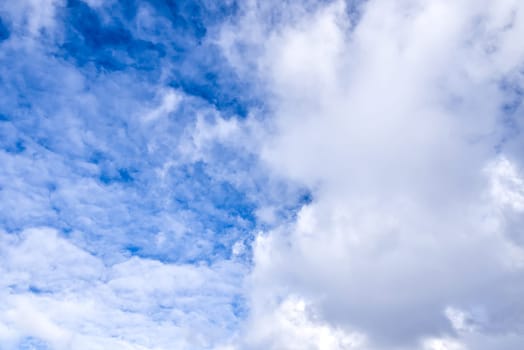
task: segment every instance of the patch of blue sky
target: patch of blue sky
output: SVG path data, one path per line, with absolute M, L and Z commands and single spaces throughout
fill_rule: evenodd
M 0 6 L 0 165 L 0 229 L 16 236 L 33 227 L 50 227 L 59 231 L 59 238 L 72 243 L 109 266 L 139 258 L 148 262 L 215 267 L 228 261 L 240 265 L 238 272 L 220 271 L 230 285 L 221 293 L 213 289 L 198 291 L 200 300 L 218 300 L 220 314 L 209 315 L 209 322 L 233 330 L 247 314 L 244 296 L 238 291 L 246 268 L 251 264 L 251 243 L 259 229 L 269 229 L 272 223 L 260 219 L 257 212 L 261 207 L 272 207 L 279 219 L 291 218 L 301 206 L 308 203 L 308 191 L 266 175 L 251 150 L 218 140 L 206 145 L 205 158 L 187 159 L 180 150 L 182 142 L 190 142 L 199 118 L 243 121 L 252 106 L 263 107 L 261 99 L 247 80 L 238 76 L 213 43 L 213 35 L 221 21 L 230 20 L 238 9 L 234 2 L 111 1 L 96 9 L 81 1 L 67 1 L 65 6 L 57 8 L 55 28 L 44 28 L 33 34 Z M 9 290 L 15 294 L 32 294 L 36 297 L 61 292 L 68 281 L 45 276 L 41 279 L 12 285 Z M 169 319 L 170 309 L 177 308 L 191 315 L 193 306 L 180 305 L 174 300 L 158 297 L 148 313 L 160 319 Z M 143 116 L 161 105 L 166 91 L 181 97 L 177 105 L 153 120 L 145 120 Z M 19 348 L 45 349 L 45 343 L 28 337 L 19 344 Z M 87 277 L 78 279 L 87 287 L 104 281 Z M 232 248 L 239 242 L 246 244 L 243 251 L 234 253 Z
M 1 42 L 9 38 L 10 34 L 9 28 L 8 27 L 2 18 L 1 16 L 0 19 L 0 42 Z
M 523 110 L 524 93 L 521 82 L 515 79 L 506 79 L 501 80 L 499 84 L 499 88 L 503 94 L 505 102 L 500 107 L 502 111 L 500 123 L 503 128 L 500 138 L 494 147 L 497 153 L 501 153 L 505 147 L 510 149 L 515 147 L 520 148 L 521 146 L 517 141 L 519 136 L 522 132 L 522 122 L 524 119 L 524 108 Z M 516 151 L 515 157 L 520 157 L 520 152 Z
M 92 64 L 98 69 L 110 71 L 133 68 L 138 70 L 153 71 L 159 68 L 160 60 L 165 54 L 163 45 L 135 38 L 125 24 L 115 19 L 106 24 L 98 13 L 82 1 L 69 1 L 61 13 L 64 18 L 65 37 L 60 46 L 57 54 L 61 54 L 66 59 L 71 59 L 77 64 L 83 66 L 87 64 Z
M 238 116 L 245 116 L 247 112 L 246 104 L 256 104 L 256 99 L 248 94 L 248 82 L 242 80 L 226 62 L 220 51 L 209 37 L 215 35 L 217 24 L 227 16 L 234 16 L 236 4 L 224 5 L 210 4 L 188 1 L 177 2 L 165 1 L 112 3 L 95 11 L 81 1 L 69 1 L 61 13 L 64 20 L 64 40 L 60 43 L 57 54 L 82 66 L 89 65 L 100 71 L 134 70 L 144 79 L 160 79 L 160 72 L 171 86 L 180 89 L 190 95 L 198 96 L 219 109 Z
M 500 82 L 499 86 L 501 90 L 504 94 L 506 101 L 502 106 L 504 112 L 509 115 L 516 113 L 521 105 L 524 99 L 524 91 L 520 83 L 521 82 L 504 79 Z M 524 74 L 524 71 L 521 73 Z
M 79 1 L 69 1 L 57 14 L 63 26 L 63 35 L 56 35 L 54 48 L 46 44 L 33 46 L 29 55 L 26 47 L 14 44 L 14 40 L 24 40 L 23 35 L 11 39 L 0 55 L 3 67 L 0 103 L 3 163 L 10 165 L 2 178 L 2 208 L 0 222 L 9 230 L 21 230 L 27 226 L 48 225 L 66 232 L 82 232 L 82 237 L 71 235 L 89 251 L 105 257 L 115 250 L 125 256 L 131 254 L 173 261 L 212 261 L 229 257 L 233 243 L 247 238 L 257 225 L 255 211 L 258 205 L 281 200 L 263 193 L 267 178 L 253 175 L 256 160 L 246 152 L 216 143 L 209 151 L 209 160 L 171 166 L 165 178 L 159 178 L 157 169 L 177 157 L 176 148 L 187 129 L 194 126 L 196 115 L 216 110 L 224 116 L 242 118 L 251 98 L 247 83 L 235 75 L 213 45 L 202 40 L 200 27 L 205 27 L 208 35 L 223 16 L 234 15 L 235 7 L 205 3 L 137 2 L 131 3 L 109 2 L 109 7 L 96 10 Z M 178 109 L 160 121 L 145 125 L 136 113 L 153 104 L 158 88 L 177 87 L 185 97 Z M 144 8 L 154 12 L 154 25 L 139 28 L 137 14 Z M 146 50 L 164 51 L 153 59 L 141 57 Z M 168 66 L 168 77 L 160 79 L 157 73 Z M 253 178 L 251 183 L 238 184 L 237 177 Z M 282 202 L 281 211 L 297 209 Z M 148 61 L 154 69 L 143 69 L 143 61 Z
M 40 339 L 33 337 L 25 337 L 19 345 L 19 349 L 22 350 L 47 350 L 52 348 L 44 341 Z

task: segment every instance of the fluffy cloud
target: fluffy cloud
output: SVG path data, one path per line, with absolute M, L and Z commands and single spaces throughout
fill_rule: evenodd
M 496 0 L 243 1 L 34 1 L 27 0 L 0 4 L 0 281 L 0 342 L 6 349 L 231 349 L 485 350 L 522 348 L 524 275 L 524 165 L 522 115 L 524 48 L 516 43 L 524 34 L 524 6 L 517 0 Z
M 522 176 L 518 169 L 521 155 L 507 146 L 521 140 L 514 128 L 521 120 L 521 114 L 507 108 L 513 89 L 519 89 L 524 52 L 512 39 L 523 35 L 524 8 L 517 1 L 454 1 L 369 1 L 354 10 L 350 2 L 336 1 L 312 8 L 307 5 L 289 15 L 290 19 L 274 24 L 253 2 L 245 10 L 247 22 L 254 30 L 224 30 L 224 48 L 237 65 L 237 48 L 250 43 L 259 76 L 268 92 L 275 118 L 271 135 L 266 139 L 260 155 L 273 172 L 308 186 L 313 192 L 313 201 L 301 209 L 295 221 L 260 235 L 254 249 L 255 268 L 252 277 L 253 308 L 267 311 L 266 305 L 285 305 L 288 295 L 299 295 L 310 300 L 323 320 L 334 327 L 365 333 L 372 348 L 482 349 L 494 346 L 517 349 L 519 341 L 505 343 L 511 334 L 517 335 L 523 327 L 521 295 L 523 291 L 522 245 L 519 241 L 521 221 Z M 289 348 L 289 343 L 283 340 L 274 348 Z M 260 338 L 276 339 L 261 331 Z M 254 324 L 261 315 L 254 313 Z
M 52 229 L 41 228 L 23 231 L 18 235 L 1 233 L 2 269 L 2 300 L 0 324 L 0 339 L 5 349 L 14 349 L 42 342 L 54 349 L 100 349 L 111 347 L 120 349 L 205 348 L 226 340 L 230 335 L 221 328 L 235 323 L 235 316 L 231 307 L 231 300 L 238 292 L 238 279 L 244 274 L 242 265 L 231 262 L 222 262 L 212 266 L 176 265 L 137 257 L 111 265 L 106 265 L 101 258 L 92 255 L 75 246 Z

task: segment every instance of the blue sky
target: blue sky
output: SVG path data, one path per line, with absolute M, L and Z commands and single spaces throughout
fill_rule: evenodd
M 0 349 L 254 349 L 462 350 L 523 349 L 524 305 L 519 296 L 524 292 L 524 160 L 523 145 L 524 49 L 517 44 L 524 35 L 524 6 L 517 0 L 448 1 L 426 0 L 313 1 L 25 0 L 0 3 L 0 344 Z

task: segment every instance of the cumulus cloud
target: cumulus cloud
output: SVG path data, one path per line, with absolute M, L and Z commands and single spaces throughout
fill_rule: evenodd
M 272 19 L 258 8 L 265 6 L 252 1 L 245 11 L 247 20 L 236 25 L 256 29 L 224 29 L 224 49 L 237 65 L 238 47 L 251 44 L 258 75 L 269 94 L 274 117 L 271 135 L 266 139 L 260 155 L 275 173 L 310 187 L 314 200 L 300 210 L 295 221 L 260 235 L 254 248 L 254 270 L 251 284 L 254 308 L 265 310 L 264 305 L 283 305 L 288 295 L 299 295 L 308 298 L 328 325 L 364 333 L 373 348 L 481 349 L 496 345 L 509 348 L 504 337 L 522 330 L 522 306 L 517 295 L 522 294 L 522 245 L 514 238 L 520 236 L 522 176 L 516 168 L 521 157 L 505 147 L 521 139 L 511 125 L 521 122 L 520 113 L 508 113 L 505 81 L 520 82 L 524 53 L 511 39 L 522 35 L 522 7 L 519 2 L 368 1 L 355 9 L 349 1 L 334 1 L 311 8 L 308 3 L 271 27 Z M 491 341 L 480 346 L 479 336 Z M 277 347 L 290 347 L 284 340 Z
M 0 343 L 7 349 L 236 349 L 481 350 L 522 348 L 524 276 L 524 168 L 522 126 L 524 48 L 517 43 L 524 35 L 524 7 L 518 0 L 282 1 L 39 1 L 26 0 L 0 4 L 0 297 Z
M 257 331 L 249 334 L 248 334 L 243 342 L 245 347 L 255 349 L 278 349 L 284 346 L 288 349 L 317 349 L 326 350 L 331 349 L 336 350 L 341 349 L 360 349 L 365 341 L 364 336 L 356 332 L 350 333 L 323 323 L 321 320 L 318 320 L 315 314 L 308 306 L 305 300 L 292 295 L 290 295 L 280 302 L 270 314 L 259 312 L 263 310 L 253 310 L 252 318 L 256 321 L 251 327 Z

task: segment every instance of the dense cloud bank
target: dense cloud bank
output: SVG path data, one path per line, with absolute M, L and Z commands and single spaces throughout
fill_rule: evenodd
M 520 350 L 524 345 L 524 146 L 523 128 L 524 54 L 524 5 L 518 0 L 282 1 L 206 1 L 27 0 L 0 4 L 0 260 L 0 344 L 7 349 L 198 349 Z

